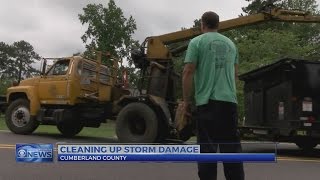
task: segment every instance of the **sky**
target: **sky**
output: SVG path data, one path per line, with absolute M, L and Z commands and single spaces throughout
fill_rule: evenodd
M 12 43 L 16 41 L 25 40 L 32 44 L 35 50 L 43 57 L 60 57 L 69 56 L 74 53 L 84 51 L 84 44 L 81 39 L 87 27 L 83 26 L 78 19 L 78 14 L 82 12 L 82 8 L 91 3 L 100 3 L 106 6 L 109 0 L 0 0 L 0 41 L 8 43 Z M 132 16 L 136 20 L 137 28 L 133 38 L 142 41 L 149 36 L 159 35 L 179 30 L 183 27 L 191 27 L 194 20 L 200 18 L 203 12 L 211 10 L 217 12 L 220 16 L 221 20 L 224 20 L 237 17 L 242 11 L 240 9 L 248 4 L 245 0 L 229 0 L 227 1 L 215 0 L 120 0 L 115 0 L 117 6 L 122 9 L 126 17 Z
M 42 57 L 60 57 L 69 56 L 75 53 L 84 51 L 84 44 L 81 39 L 87 27 L 82 25 L 78 18 L 78 14 L 83 12 L 82 8 L 91 3 L 100 3 L 106 6 L 109 0 L 0 0 L 0 41 L 11 43 L 22 40 L 28 41 Z M 183 27 L 192 27 L 194 19 L 199 19 L 204 11 L 214 11 L 219 14 L 221 20 L 225 20 L 237 17 L 242 12 L 241 7 L 245 7 L 248 3 L 244 0 L 183 0 L 115 0 L 117 6 L 122 9 L 126 17 L 132 16 L 136 21 L 137 29 L 133 37 L 141 42 L 148 36 L 159 35 L 179 30 Z

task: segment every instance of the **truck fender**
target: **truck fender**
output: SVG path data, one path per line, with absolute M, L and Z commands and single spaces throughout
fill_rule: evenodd
M 161 108 L 162 111 L 165 117 L 166 123 L 171 127 L 175 126 L 174 125 L 171 117 L 170 111 L 168 107 L 168 105 L 165 99 L 163 98 L 151 95 L 149 95 L 149 97 L 151 101 L 154 104 Z
M 16 86 L 13 88 L 8 88 L 7 93 L 7 102 L 9 103 L 12 101 L 23 97 L 24 99 L 25 97 L 29 100 L 30 104 L 30 112 L 31 116 L 36 116 L 40 108 L 40 103 L 37 90 L 32 86 Z M 18 96 L 15 96 L 16 95 Z

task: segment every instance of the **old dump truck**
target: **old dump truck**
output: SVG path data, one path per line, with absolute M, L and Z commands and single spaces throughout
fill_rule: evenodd
M 243 133 L 255 134 L 270 139 L 278 141 L 293 142 L 303 149 L 311 149 L 320 143 L 320 99 L 319 95 L 320 87 L 320 61 L 311 61 L 286 58 L 266 66 L 254 70 L 241 75 L 239 79 L 245 82 L 244 88 L 245 98 L 245 113 L 246 117 L 244 125 L 241 129 Z
M 19 134 L 31 134 L 40 124 L 47 125 L 56 125 L 59 131 L 64 135 L 69 137 L 77 134 L 81 131 L 83 127 L 99 127 L 101 123 L 106 122 L 106 119 L 112 119 L 115 113 L 113 103 L 123 95 L 128 93 L 122 87 L 117 77 L 118 65 L 118 61 L 109 55 L 107 55 L 111 65 L 108 66 L 101 64 L 102 53 L 97 51 L 97 60 L 90 59 L 79 56 L 55 59 L 56 62 L 46 71 L 46 63 L 44 63 L 41 76 L 21 81 L 19 85 L 8 88 L 6 99 L 8 106 L 6 110 L 5 119 L 8 128 L 13 132 Z
M 188 123 L 184 128 L 177 129 L 177 123 L 174 119 L 179 119 L 176 115 L 176 110 L 178 105 L 176 97 L 176 88 L 177 82 L 182 80 L 174 70 L 173 65 L 173 56 L 185 50 L 188 47 L 185 45 L 174 49 L 170 49 L 171 44 L 188 40 L 203 33 L 199 28 L 192 28 L 158 36 L 148 37 L 143 44 L 141 49 L 132 53 L 132 57 L 136 66 L 142 70 L 143 74 L 143 78 L 147 83 L 147 91 L 145 95 L 135 97 L 131 96 L 124 96 L 118 104 L 123 107 L 118 116 L 116 122 L 117 123 L 116 132 L 118 137 L 121 142 L 158 142 L 165 138 L 175 138 L 183 140 L 187 140 L 192 134 L 192 123 Z M 286 10 L 270 7 L 266 7 L 263 12 L 256 14 L 244 16 L 229 20 L 220 22 L 219 30 L 220 32 L 244 26 L 270 21 L 292 22 L 313 23 L 320 22 L 320 16 L 314 16 L 306 12 Z

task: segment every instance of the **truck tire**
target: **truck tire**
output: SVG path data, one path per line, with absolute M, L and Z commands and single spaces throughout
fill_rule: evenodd
M 12 102 L 8 107 L 6 112 L 5 119 L 6 124 L 10 131 L 17 134 L 30 134 L 36 130 L 39 125 L 39 123 L 36 119 L 36 118 L 30 115 L 30 104 L 28 100 L 26 99 L 17 99 Z
M 79 133 L 80 133 L 84 126 L 82 125 L 84 124 L 78 123 L 71 123 L 65 122 L 61 122 L 57 124 L 57 128 L 64 137 L 73 137 Z
M 306 140 L 304 141 L 300 141 L 296 142 L 296 145 L 300 148 L 304 150 L 311 150 L 315 147 L 317 146 L 317 142 L 314 142 Z
M 130 103 L 121 110 L 117 117 L 116 124 L 116 134 L 120 142 L 125 143 L 151 143 L 156 142 L 158 135 L 158 119 L 154 110 L 147 105 L 143 103 Z

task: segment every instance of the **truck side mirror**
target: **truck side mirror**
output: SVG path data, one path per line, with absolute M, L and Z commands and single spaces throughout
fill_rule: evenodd
M 42 71 L 41 69 L 41 75 L 44 76 L 46 72 L 47 61 L 45 58 L 43 61 Z

